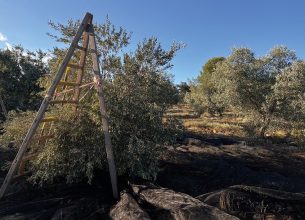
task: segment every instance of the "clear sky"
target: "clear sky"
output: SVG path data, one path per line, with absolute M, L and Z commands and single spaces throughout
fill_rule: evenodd
M 301 0 L 149 0 L 48 0 L 0 0 L 0 48 L 4 48 L 7 43 L 14 45 L 20 44 L 29 50 L 41 49 L 46 50 L 52 48 L 56 43 L 45 34 L 50 30 L 47 24 L 49 20 L 65 22 L 69 19 L 82 19 L 86 11 L 93 13 L 95 22 L 103 22 L 107 14 L 112 22 L 118 26 L 123 26 L 132 33 L 132 44 L 129 49 L 133 49 L 137 42 L 151 36 L 157 37 L 166 49 L 174 41 L 187 43 L 187 47 L 181 50 L 174 60 L 174 67 L 170 72 L 175 75 L 175 82 L 186 81 L 198 75 L 203 64 L 210 58 L 217 56 L 228 56 L 232 47 L 249 47 L 258 55 L 262 55 L 268 52 L 274 45 L 285 45 L 296 51 L 300 58 L 305 58 L 305 1 Z

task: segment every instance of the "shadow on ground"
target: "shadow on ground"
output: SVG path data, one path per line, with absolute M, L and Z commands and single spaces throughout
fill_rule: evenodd
M 251 185 L 293 192 L 305 192 L 305 157 L 303 151 L 294 147 L 288 148 L 281 146 L 265 146 L 257 145 L 249 146 L 243 141 L 237 140 L 233 137 L 229 137 L 213 135 L 212 137 L 204 137 L 197 134 L 186 134 L 184 143 L 175 149 L 171 148 L 163 157 L 161 164 L 161 169 L 156 182 L 162 186 L 166 187 L 195 196 L 205 193 L 234 185 Z

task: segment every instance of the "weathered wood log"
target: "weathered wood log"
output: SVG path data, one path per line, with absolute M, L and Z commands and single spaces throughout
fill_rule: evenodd
M 234 216 L 228 214 L 216 208 L 206 204 L 197 199 L 190 196 L 186 194 L 180 193 L 170 190 L 166 188 L 153 187 L 149 187 L 140 185 L 132 185 L 133 190 L 139 197 L 141 199 L 153 206 L 157 208 L 169 211 L 172 219 L 179 220 L 184 220 L 188 219 L 197 220 L 237 220 L 238 218 Z
M 237 185 L 225 189 L 201 195 L 196 198 L 207 204 L 215 206 L 231 214 L 244 218 L 254 218 L 258 215 L 263 216 L 264 219 L 268 216 L 274 216 L 275 219 L 305 219 L 305 195 L 301 193 L 293 193 L 276 190 L 257 187 L 251 186 Z
M 127 193 L 122 193 L 119 201 L 110 211 L 110 215 L 111 219 L 116 220 L 134 220 L 138 219 L 145 220 L 149 220 L 150 218 L 148 214 L 143 210 L 140 207 L 131 195 Z

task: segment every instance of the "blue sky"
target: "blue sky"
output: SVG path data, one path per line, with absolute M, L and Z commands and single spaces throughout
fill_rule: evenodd
M 47 24 L 49 20 L 65 22 L 69 19 L 82 19 L 86 11 L 93 13 L 95 22 L 103 22 L 107 14 L 112 22 L 118 26 L 123 26 L 132 33 L 132 43 L 129 49 L 133 50 L 136 43 L 151 36 L 157 37 L 165 48 L 168 48 L 173 41 L 186 43 L 187 47 L 181 50 L 173 61 L 174 67 L 170 72 L 175 75 L 175 82 L 186 81 L 198 75 L 203 64 L 210 58 L 217 56 L 228 56 L 232 47 L 249 47 L 258 55 L 262 55 L 268 52 L 274 45 L 285 45 L 296 51 L 300 58 L 305 58 L 305 1 L 299 0 L 190 0 L 120 0 L 52 0 L 47 1 L 39 0 L 0 0 L 0 48 L 4 48 L 7 43 L 15 45 L 20 44 L 31 50 L 39 49 L 48 50 L 57 44 L 45 34 L 50 30 Z

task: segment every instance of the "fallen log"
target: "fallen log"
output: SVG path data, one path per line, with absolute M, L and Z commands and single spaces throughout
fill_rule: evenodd
M 236 186 L 232 186 L 226 189 L 220 190 L 202 195 L 197 197 L 196 198 L 203 202 L 216 207 L 229 213 L 242 218 L 254 218 L 258 216 L 263 219 L 269 216 L 273 216 L 274 219 L 305 219 L 305 195 L 301 193 L 292 193 L 283 191 L 251 186 L 237 185 Z
M 123 192 L 125 193 L 121 193 L 120 199 L 118 203 L 113 207 L 112 207 L 110 211 L 110 215 L 111 219 L 116 220 L 134 220 L 138 219 L 145 220 L 150 220 L 150 218 L 146 212 L 140 208 L 140 207 L 137 203 L 129 193 Z
M 166 210 L 170 212 L 171 219 L 180 220 L 185 220 L 189 219 L 196 220 L 237 220 L 238 218 L 234 216 L 228 214 L 216 208 L 206 204 L 197 199 L 190 196 L 186 194 L 180 193 L 164 188 L 155 187 L 139 185 L 132 185 L 132 188 L 135 194 L 142 200 L 148 203 L 158 209 Z

